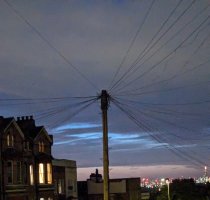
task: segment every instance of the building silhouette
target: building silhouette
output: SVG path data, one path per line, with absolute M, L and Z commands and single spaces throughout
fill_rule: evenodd
M 28 116 L 18 117 L 17 120 L 13 117 L 5 118 L 0 116 L 0 187 L 0 200 L 50 200 L 59 199 L 55 185 L 55 181 L 53 173 L 54 169 L 56 169 L 56 163 L 52 164 L 53 160 L 51 149 L 53 144 L 53 136 L 47 132 L 44 126 L 36 126 L 35 121 L 32 116 Z M 66 190 L 61 187 L 65 187 L 56 183 L 64 192 L 62 199 L 66 199 L 67 195 Z M 62 178 L 65 182 L 66 177 L 68 177 L 66 173 L 64 173 Z M 76 173 L 74 168 L 74 179 L 75 181 Z M 72 161 L 76 168 L 76 162 Z M 66 167 L 71 164 L 70 160 Z
M 140 183 L 140 177 L 136 177 L 138 178 L 127 178 L 109 179 L 109 186 L 110 192 L 109 196 L 111 200 L 140 200 L 141 198 Z M 103 182 L 102 175 L 98 173 L 97 169 L 96 172 L 91 174 L 89 179 L 86 180 L 88 181 L 78 181 L 78 199 L 81 200 L 103 200 Z

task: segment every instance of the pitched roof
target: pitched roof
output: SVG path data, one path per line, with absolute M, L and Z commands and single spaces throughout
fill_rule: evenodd
M 18 117 L 16 121 L 14 117 L 3 118 L 5 117 L 1 116 L 0 117 L 0 131 L 4 131 L 12 122 L 17 122 L 14 124 L 17 124 L 21 131 L 27 139 L 28 138 L 29 138 L 33 140 L 40 134 L 41 130 L 45 130 L 44 127 L 45 126 L 37 126 L 35 125 L 35 121 L 32 116 L 21 117 Z M 47 135 L 49 140 L 52 142 L 53 141 L 53 137 L 52 135 L 48 135 L 49 134 L 45 131 Z
M 2 130 L 6 130 L 4 129 L 15 119 L 12 117 L 5 118 L 2 116 L 0 116 L 0 128 L 1 132 Z
M 16 121 L 16 122 L 23 132 L 25 136 L 25 137 L 33 139 L 37 136 L 43 127 L 44 126 L 37 126 L 35 125 L 35 121 L 32 116 L 24 116 L 26 117 L 22 116 L 24 117 L 18 117 Z

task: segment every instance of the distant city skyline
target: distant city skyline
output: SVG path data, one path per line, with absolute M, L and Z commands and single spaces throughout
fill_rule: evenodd
M 136 177 L 153 179 L 170 178 L 174 179 L 179 178 L 195 178 L 202 177 L 203 175 L 203 169 L 199 170 L 192 168 L 187 167 L 189 166 L 177 165 L 155 165 L 153 166 L 112 166 L 110 170 L 110 178 L 129 178 Z M 89 179 L 89 174 L 94 173 L 96 168 L 99 169 L 99 173 L 101 173 L 102 175 L 103 169 L 102 167 L 95 167 L 97 168 L 92 167 L 88 167 L 86 168 L 78 168 L 78 180 L 84 180 Z

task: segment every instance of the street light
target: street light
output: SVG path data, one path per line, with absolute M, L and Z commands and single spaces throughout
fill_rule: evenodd
M 168 200 L 170 200 L 170 187 L 169 189 L 170 182 L 168 178 L 166 178 L 166 182 L 168 190 Z

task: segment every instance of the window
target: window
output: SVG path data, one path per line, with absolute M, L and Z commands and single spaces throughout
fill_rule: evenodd
M 27 141 L 25 141 L 24 144 L 24 149 L 26 150 L 30 150 L 30 143 Z
M 27 162 L 23 163 L 22 168 L 22 182 L 26 184 L 27 182 L 27 171 L 28 173 L 27 167 L 27 163 L 25 163 Z
M 52 167 L 51 163 L 47 163 L 47 182 L 48 184 L 52 184 Z
M 7 146 L 9 147 L 13 147 L 14 145 L 14 138 L 13 134 L 9 132 L 7 135 Z
M 59 179 L 58 182 L 58 193 L 60 194 L 64 193 L 64 180 L 63 179 Z
M 7 180 L 8 184 L 12 184 L 13 182 L 13 162 L 12 161 L 8 161 L 7 164 Z
M 16 171 L 17 179 L 17 183 L 22 183 L 22 171 L 21 162 L 19 161 L 17 161 L 17 167 L 16 165 L 17 169 L 17 173 Z
M 57 195 L 58 191 L 58 184 L 56 179 L 54 179 L 54 184 L 55 192 Z
M 39 153 L 40 151 L 41 153 L 42 148 L 41 150 L 41 142 L 38 142 Z
M 40 198 L 40 200 L 44 200 L 44 198 Z
M 34 183 L 34 178 L 33 169 L 33 165 L 31 165 L 29 166 L 30 180 L 30 185 L 33 185 Z
M 43 163 L 39 163 L 39 183 L 41 184 L 45 183 L 45 177 L 44 168 L 44 164 Z
M 40 142 L 38 143 L 39 151 L 40 152 L 44 152 L 44 142 Z

